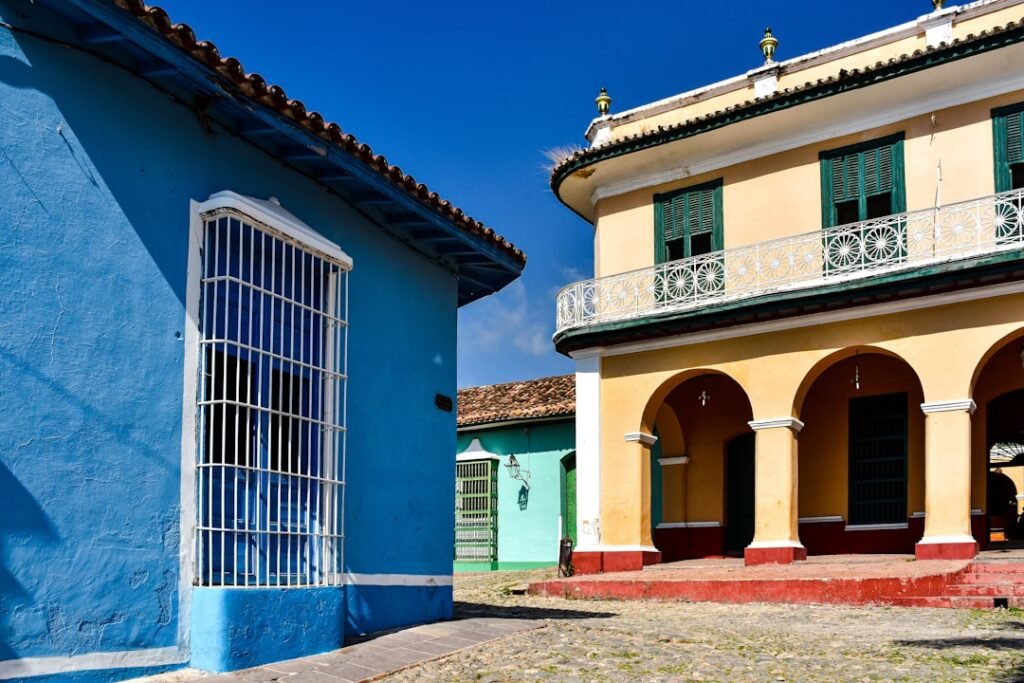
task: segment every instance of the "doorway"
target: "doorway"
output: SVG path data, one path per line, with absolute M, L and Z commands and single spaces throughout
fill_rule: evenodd
M 751 432 L 739 436 L 728 442 L 726 450 L 726 512 L 725 549 L 727 553 L 742 553 L 754 538 L 754 516 L 755 472 L 754 468 L 755 446 L 755 435 Z

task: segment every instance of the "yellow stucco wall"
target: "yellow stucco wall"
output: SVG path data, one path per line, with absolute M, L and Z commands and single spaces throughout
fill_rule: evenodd
M 924 30 L 917 34 L 837 58 L 811 60 L 790 65 L 778 75 L 779 90 L 800 87 L 836 75 L 842 70 L 862 69 L 926 47 Z M 617 139 L 649 131 L 661 126 L 669 126 L 722 110 L 754 99 L 753 82 L 746 78 L 733 89 L 718 94 L 700 93 L 668 111 L 657 113 L 637 112 L 624 120 L 616 121 L 611 128 L 611 139 Z M 957 39 L 1024 18 L 1024 8 L 1019 6 L 1006 8 L 968 19 L 955 21 L 952 36 Z M 782 49 L 777 56 L 786 59 L 785 35 L 780 35 Z M 751 70 L 762 66 L 756 60 L 757 51 L 752 50 Z M 751 48 L 755 47 L 761 36 L 751 36 Z
M 649 543 L 649 497 L 639 497 L 644 457 L 637 445 L 623 442 L 625 433 L 652 431 L 665 399 L 681 382 L 709 371 L 723 373 L 737 382 L 749 401 L 755 421 L 789 416 L 826 420 L 806 399 L 817 378 L 843 358 L 874 352 L 897 356 L 914 370 L 922 389 L 911 401 L 929 402 L 958 400 L 972 396 L 978 366 L 1000 342 L 1013 335 L 1024 335 L 1024 293 L 986 299 L 737 338 L 606 357 L 602 359 L 601 418 L 602 506 L 602 542 L 610 545 Z M 950 413 L 927 417 L 950 446 L 936 445 L 936 465 L 943 465 L 942 458 L 949 458 L 950 471 L 958 470 L 957 434 L 963 432 L 963 452 L 970 450 L 969 420 L 960 425 Z M 935 501 L 942 500 L 946 486 L 952 501 L 969 487 L 974 507 L 980 506 L 976 497 L 985 471 L 965 459 L 963 469 L 972 481 L 934 479 Z M 811 509 L 808 514 L 845 514 L 811 494 L 797 494 Z M 919 469 L 913 470 L 908 512 L 920 511 L 922 477 Z M 721 490 L 720 479 L 707 473 L 701 483 L 691 482 L 687 490 Z M 712 409 L 729 411 L 736 418 L 747 409 L 735 403 L 712 403 Z M 805 475 L 837 479 L 835 467 L 813 468 Z M 722 507 L 714 492 L 706 508 L 691 508 L 709 515 Z M 887 383 L 909 382 L 908 375 L 886 369 Z M 844 394 L 835 386 L 830 392 L 826 376 L 824 397 L 839 401 Z M 911 448 L 920 452 L 921 431 L 917 427 Z M 943 521 L 939 511 L 926 510 L 936 525 Z M 963 532 L 951 521 L 949 535 Z M 692 405 L 679 411 L 692 415 L 696 409 Z M 832 408 L 845 412 L 845 403 Z M 798 444 L 799 456 L 803 456 L 803 444 Z M 942 535 L 941 527 L 929 533 Z
M 799 513 L 801 517 L 838 516 L 848 519 L 848 403 L 851 398 L 901 392 L 908 392 L 908 515 L 924 510 L 924 416 L 919 407 L 923 400 L 920 384 L 912 369 L 904 363 L 890 356 L 866 353 L 837 362 L 822 374 L 808 392 L 801 418 L 806 424 L 799 437 Z M 854 383 L 855 373 L 859 374 L 860 388 Z
M 1017 92 L 935 112 L 935 121 L 928 115 L 795 149 L 696 176 L 601 199 L 596 206 L 595 275 L 599 277 L 653 265 L 655 252 L 653 195 L 719 178 L 723 180 L 723 228 L 726 249 L 821 229 L 822 220 L 819 153 L 825 151 L 899 132 L 904 132 L 905 182 L 908 211 L 990 195 L 995 191 L 991 109 L 1024 100 L 1024 91 Z

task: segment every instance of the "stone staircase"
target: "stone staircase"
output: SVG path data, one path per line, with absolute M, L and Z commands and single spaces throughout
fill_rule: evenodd
M 982 559 L 974 561 L 964 569 L 950 576 L 940 595 L 904 597 L 894 599 L 893 604 L 912 607 L 977 608 L 1017 607 L 1024 608 L 1024 561 L 1014 560 Z

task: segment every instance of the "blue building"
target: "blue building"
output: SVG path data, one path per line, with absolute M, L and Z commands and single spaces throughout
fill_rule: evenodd
M 0 391 L 4 406 L 0 430 L 0 680 L 114 680 L 184 666 L 221 671 L 338 648 L 346 635 L 450 617 L 451 611 L 457 309 L 514 281 L 526 263 L 523 253 L 339 129 L 168 18 L 164 11 L 130 0 L 0 0 Z

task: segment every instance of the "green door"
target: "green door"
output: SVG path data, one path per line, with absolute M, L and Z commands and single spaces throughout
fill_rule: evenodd
M 726 512 L 725 551 L 730 552 L 742 551 L 754 538 L 754 498 L 755 492 L 754 461 L 755 453 L 753 432 L 736 437 L 728 443 L 726 453 Z
M 576 495 L 576 462 L 575 453 L 564 458 L 562 462 L 565 480 L 565 496 L 563 508 L 563 523 L 562 536 L 572 538 L 575 546 L 576 540 L 576 510 L 577 506 Z

